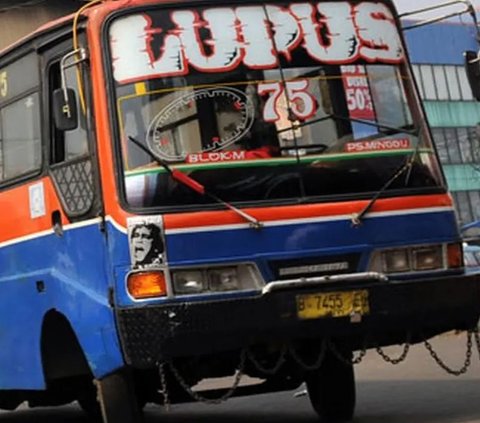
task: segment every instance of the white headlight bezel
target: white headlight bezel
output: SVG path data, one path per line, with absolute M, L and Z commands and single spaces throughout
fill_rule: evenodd
M 177 295 L 193 295 L 204 292 L 207 282 L 203 271 L 195 269 L 186 269 L 176 272 L 172 272 L 171 277 L 172 283 L 172 287 L 173 291 L 177 293 Z M 200 289 L 193 289 L 193 284 L 191 290 L 186 285 L 191 283 L 196 282 L 200 285 Z M 187 280 L 186 284 L 182 288 L 181 282 L 182 284 L 181 278 L 183 277 L 186 279 L 191 279 L 191 281 Z M 188 277 L 185 275 L 190 275 L 193 277 Z
M 427 244 L 415 245 L 392 248 L 381 249 L 374 251 L 371 257 L 368 270 L 373 271 L 382 272 L 386 274 L 399 275 L 413 273 L 444 271 L 449 269 L 447 253 L 447 244 Z M 429 250 L 432 254 L 434 264 L 427 266 L 423 266 L 419 264 L 419 254 L 428 252 Z M 391 265 L 395 262 L 394 254 L 405 254 L 405 265 L 397 267 Z
M 215 266 L 215 265 L 187 268 L 172 268 L 171 272 L 173 296 L 200 295 L 205 295 L 229 293 L 236 292 L 255 291 L 259 291 L 265 286 L 265 282 L 260 273 L 255 263 L 235 263 Z M 175 282 L 179 275 L 190 272 L 199 272 L 202 276 L 203 291 L 189 293 L 182 290 L 178 290 Z M 236 287 L 231 289 L 215 289 L 212 275 L 223 271 L 236 272 Z

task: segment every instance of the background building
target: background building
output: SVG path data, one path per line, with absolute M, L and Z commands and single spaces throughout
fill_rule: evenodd
M 0 0 L 0 50 L 11 44 L 16 40 L 24 36 L 45 23 L 55 18 L 66 15 L 75 11 L 85 3 L 80 0 Z
M 473 99 L 464 68 L 463 52 L 467 50 L 479 51 L 474 25 L 470 24 L 443 22 L 406 31 L 407 44 L 417 81 L 447 179 L 456 201 L 459 221 L 463 224 L 480 219 L 480 134 L 478 129 L 480 121 L 480 103 Z M 469 17 L 463 19 L 468 21 Z

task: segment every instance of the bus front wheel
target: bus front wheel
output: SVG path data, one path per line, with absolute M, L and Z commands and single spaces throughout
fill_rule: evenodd
M 347 364 L 329 351 L 327 352 L 319 369 L 314 371 L 308 372 L 305 380 L 310 401 L 319 418 L 322 423 L 345 422 L 352 420 L 354 412 L 356 398 L 354 368 L 352 364 Z M 347 359 L 351 359 L 351 351 L 347 352 L 343 351 L 343 356 Z
M 134 390 L 134 386 L 132 374 L 126 369 L 122 369 L 103 378 L 95 381 L 97 392 L 97 396 L 100 407 L 101 418 L 103 423 L 139 423 L 143 422 L 143 417 L 141 409 L 138 404 L 137 398 Z

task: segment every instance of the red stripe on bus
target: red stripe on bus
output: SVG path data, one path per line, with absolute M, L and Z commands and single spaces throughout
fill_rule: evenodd
M 242 209 L 247 213 L 262 222 L 269 222 L 320 217 L 332 217 L 344 215 L 352 215 L 361 211 L 370 201 L 350 201 L 330 203 L 261 208 Z M 228 209 L 224 211 L 194 212 L 165 215 L 164 219 L 165 229 L 172 229 L 195 228 L 207 226 L 218 226 L 247 223 L 242 217 Z M 376 202 L 370 212 L 387 212 L 412 210 L 425 208 L 450 207 L 454 204 L 451 198 L 447 193 L 437 195 L 413 196 L 381 199 Z
M 62 224 L 68 224 L 68 220 L 63 213 L 56 193 L 50 178 L 44 178 L 4 191 L 0 195 L 0 205 L 1 209 L 0 220 L 0 242 L 3 242 L 26 236 L 32 235 L 52 229 L 52 212 L 59 210 L 62 214 Z M 45 215 L 35 218 L 31 218 L 31 211 L 29 187 L 43 182 Z

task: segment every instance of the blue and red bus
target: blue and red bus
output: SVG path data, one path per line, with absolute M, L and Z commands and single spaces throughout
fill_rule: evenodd
M 0 408 L 13 409 L 26 400 L 32 406 L 64 404 L 76 400 L 88 412 L 102 416 L 104 423 L 141 421 L 140 409 L 147 403 L 168 404 L 202 399 L 195 387 L 202 379 L 236 375 L 232 389 L 203 393 L 206 399 L 294 389 L 306 382 L 312 404 L 322 421 L 351 419 L 355 405 L 355 381 L 351 352 L 406 342 L 415 343 L 449 330 L 474 328 L 480 313 L 478 276 L 465 274 L 461 242 L 454 210 L 417 91 L 394 6 L 390 0 L 175 2 L 152 0 L 92 1 L 75 14 L 49 24 L 0 53 Z M 242 373 L 262 383 L 238 387 Z

